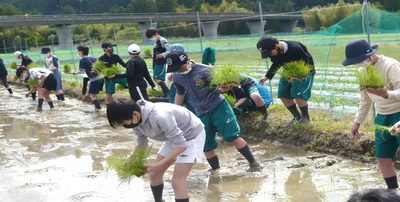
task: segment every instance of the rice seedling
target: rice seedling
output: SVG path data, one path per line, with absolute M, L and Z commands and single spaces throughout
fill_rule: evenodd
M 148 88 L 147 91 L 149 96 L 162 96 L 164 94 L 162 90 L 163 89 L 156 89 L 156 91 L 155 91 L 150 88 Z
M 361 69 L 359 69 L 356 73 L 356 78 L 357 78 L 359 82 L 359 86 L 360 90 L 363 90 L 367 88 L 378 89 L 383 89 L 385 86 L 385 76 L 376 70 L 376 69 L 373 65 L 369 65 L 368 67 Z
M 146 168 L 145 164 L 147 163 L 147 157 L 148 157 L 150 153 L 151 147 L 138 147 L 133 154 L 127 157 L 116 156 L 112 156 L 107 159 L 107 166 L 108 164 L 107 170 L 112 169 L 116 171 L 121 183 L 129 183 L 133 176 L 139 177 L 144 175 L 146 172 Z
M 144 54 L 144 56 L 151 57 L 152 57 L 152 51 L 149 49 L 145 49 Z
M 98 61 L 94 62 L 92 67 L 101 74 L 108 77 L 113 75 L 115 74 L 119 74 L 120 72 L 117 64 L 113 65 L 110 67 L 106 66 L 102 61 L 96 60 Z
M 123 90 L 125 87 L 118 83 L 116 85 L 116 89 L 119 90 Z
M 8 65 L 12 68 L 10 69 L 17 69 L 17 63 L 15 62 L 12 62 Z
M 221 95 L 223 95 L 230 105 L 230 106 L 234 106 L 234 105 L 236 102 L 236 98 L 232 95 L 226 94 L 228 93 L 224 93 Z
M 286 63 L 276 72 L 279 74 L 285 79 L 289 81 L 300 80 L 306 78 L 312 69 L 312 67 L 308 64 L 301 60 L 297 61 L 295 61 Z
M 64 64 L 63 69 L 64 69 L 64 73 L 70 73 L 71 71 L 71 65 L 69 64 Z
M 32 62 L 31 63 L 27 65 L 27 67 L 28 69 L 38 67 L 40 66 L 36 63 Z
M 247 72 L 245 68 L 231 65 L 225 65 L 221 67 L 216 67 L 211 70 L 211 81 L 210 85 L 218 85 L 216 86 L 228 85 L 232 84 L 235 85 L 239 85 L 241 80 L 242 81 L 245 77 L 245 75 Z
M 375 129 L 382 132 L 388 131 L 392 136 L 398 136 L 400 133 L 400 124 L 395 125 L 397 124 L 394 125 L 390 127 L 379 125 L 375 125 Z
M 38 84 L 39 86 L 39 79 L 38 78 L 34 78 L 32 79 L 28 79 L 28 81 L 27 81 L 30 88 L 33 88 L 37 86 Z
M 77 87 L 78 86 L 78 82 L 76 81 L 72 81 L 69 83 L 71 87 Z

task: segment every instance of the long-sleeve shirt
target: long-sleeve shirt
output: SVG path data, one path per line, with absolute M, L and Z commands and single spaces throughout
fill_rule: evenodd
M 141 57 L 137 56 L 136 57 L 132 57 L 127 63 L 126 69 L 126 73 L 124 74 L 119 74 L 115 75 L 115 78 L 127 78 L 128 85 L 130 86 L 143 80 L 144 79 L 146 79 L 149 84 L 151 85 L 154 89 L 155 85 L 152 79 L 148 70 L 146 62 L 141 58 Z
M 358 111 L 355 118 L 354 122 L 358 123 L 362 123 L 366 117 L 373 103 L 375 103 L 375 108 L 377 113 L 384 115 L 388 115 L 400 112 L 400 63 L 396 60 L 392 58 L 386 57 L 382 55 L 378 55 L 379 58 L 375 65 L 374 65 L 378 72 L 384 75 L 386 79 L 385 83 L 388 89 L 388 98 L 383 98 L 374 94 L 369 93 L 365 90 L 361 91 L 360 103 Z M 358 70 L 361 71 L 361 68 Z
M 107 65 L 105 66 L 110 67 L 115 64 L 119 63 L 121 66 L 126 67 L 126 64 L 119 55 L 113 54 L 112 54 L 110 58 L 107 54 L 104 54 L 98 58 L 100 59 L 98 60 L 103 61 L 104 65 Z
M 170 47 L 168 42 L 164 37 L 160 37 L 155 43 L 153 49 L 153 64 L 166 64 L 166 58 L 165 60 L 166 55 L 170 52 Z M 161 54 L 165 57 L 161 58 L 159 58 L 155 57 L 159 54 Z
M 153 103 L 141 100 L 137 103 L 143 103 L 145 104 L 140 104 L 142 121 L 139 126 L 135 127 L 133 130 L 136 135 L 136 144 L 139 146 L 144 146 L 148 144 L 148 138 L 160 141 L 168 141 L 175 147 L 181 147 L 186 146 L 186 141 L 193 139 L 204 129 L 204 125 L 199 118 L 187 109 L 183 107 L 169 103 Z
M 314 61 L 313 60 L 312 56 L 308 51 L 306 47 L 302 43 L 294 41 L 282 41 L 279 43 L 283 43 L 287 44 L 287 49 L 285 53 L 283 54 L 279 54 L 276 56 L 271 56 L 270 58 L 272 62 L 272 64 L 265 76 L 269 79 L 272 79 L 275 75 L 279 68 L 285 64 L 285 63 L 302 60 L 303 61 L 307 64 L 311 65 L 312 69 L 310 73 L 315 73 Z

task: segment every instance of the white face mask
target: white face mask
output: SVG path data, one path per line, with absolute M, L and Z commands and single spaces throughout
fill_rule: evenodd
M 372 63 L 366 60 L 365 60 L 361 62 L 356 64 L 357 66 L 365 68 L 369 66 L 369 65 Z
M 52 54 L 48 53 L 46 54 L 45 55 L 46 59 L 47 58 L 51 56 L 51 55 Z
M 152 41 L 157 41 L 157 37 L 153 37 L 149 39 Z
M 29 77 L 29 75 L 25 73 L 24 75 L 23 73 L 23 80 L 24 80 Z
M 192 70 L 192 66 L 191 65 L 190 66 L 188 62 L 186 65 L 187 69 L 185 71 L 181 72 L 178 73 L 180 74 L 187 74 Z

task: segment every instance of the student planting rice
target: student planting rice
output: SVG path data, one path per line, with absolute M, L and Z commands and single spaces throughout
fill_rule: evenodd
M 379 74 L 385 75 L 385 84 L 386 88 L 381 88 L 377 89 L 371 88 L 365 88 L 361 90 L 360 102 L 358 111 L 355 118 L 351 131 L 351 134 L 356 138 L 361 137 L 358 130 L 361 124 L 367 116 L 372 104 L 375 103 L 375 108 L 377 113 L 374 122 L 378 126 L 375 132 L 376 157 L 380 171 L 389 189 L 395 189 L 399 187 L 398 185 L 396 171 L 393 165 L 393 160 L 395 157 L 398 150 L 400 140 L 400 136 L 392 136 L 388 130 L 381 130 L 380 127 L 390 127 L 400 120 L 400 62 L 392 58 L 387 57 L 383 55 L 378 55 L 375 53 L 378 49 L 378 45 L 370 46 L 367 41 L 360 39 L 350 41 L 346 46 L 345 51 L 346 59 L 341 63 L 345 66 L 350 65 L 356 65 L 360 67 L 359 71 L 365 71 L 365 68 L 375 68 Z
M 175 200 L 181 202 L 189 202 L 189 197 L 186 182 L 187 177 L 195 162 L 201 163 L 203 156 L 203 149 L 205 141 L 205 133 L 204 126 L 200 119 L 186 108 L 176 105 L 168 103 L 153 103 L 142 100 L 136 102 L 130 99 L 121 98 L 111 102 L 107 108 L 107 118 L 111 127 L 121 126 L 132 129 L 136 135 L 136 144 L 135 151 L 148 145 L 148 138 L 164 142 L 158 153 L 155 163 L 150 163 L 145 165 L 150 176 L 150 184 L 153 195 L 156 202 L 163 202 L 162 196 L 164 184 L 163 178 L 165 171 L 175 162 L 176 162 L 171 182 L 175 195 Z

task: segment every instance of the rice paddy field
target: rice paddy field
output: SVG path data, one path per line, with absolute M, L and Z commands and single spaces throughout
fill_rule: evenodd
M 358 83 L 355 74 L 357 67 L 353 66 L 344 67 L 340 64 L 345 58 L 345 46 L 350 40 L 360 38 L 368 40 L 367 34 L 351 35 L 332 35 L 326 34 L 321 31 L 312 34 L 306 33 L 301 33 L 285 34 L 281 33 L 271 34 L 281 40 L 288 40 L 299 41 L 306 45 L 309 51 L 313 55 L 316 65 L 316 74 L 314 79 L 313 94 L 310 100 L 310 106 L 334 111 L 339 113 L 344 112 L 349 112 L 353 113 L 357 109 L 359 93 Z M 216 63 L 213 67 L 218 68 L 225 65 L 239 66 L 246 69 L 253 78 L 261 78 L 266 72 L 271 63 L 268 59 L 261 59 L 259 51 L 256 48 L 256 44 L 261 35 L 235 35 L 230 36 L 211 38 L 174 38 L 168 39 L 170 44 L 179 43 L 183 44 L 190 58 L 197 62 L 202 62 L 202 50 L 209 46 L 216 50 Z M 384 34 L 377 33 L 370 36 L 371 45 L 378 44 L 380 48 L 376 53 L 399 59 L 398 50 L 400 35 L 396 33 Z M 80 59 L 77 54 L 76 47 L 72 47 L 68 49 L 61 50 L 56 47 L 52 47 L 54 54 L 60 59 L 61 67 L 65 64 L 70 64 L 72 70 L 77 72 Z M 119 45 L 114 48 L 114 52 L 119 55 L 126 61 L 130 58 L 127 53 L 127 47 L 132 43 L 136 43 L 140 46 L 143 54 L 146 50 L 152 50 L 153 43 L 139 43 L 137 39 L 130 41 L 115 41 Z M 40 54 L 40 47 L 31 47 L 26 53 L 33 61 L 41 66 L 44 66 L 43 55 Z M 9 66 L 12 62 L 16 61 L 12 53 L 17 49 L 7 48 L 8 54 L 0 55 L 11 73 L 15 71 Z M 104 54 L 100 46 L 101 42 L 93 42 L 85 44 L 90 47 L 90 54 L 97 58 Z M 277 74 L 273 79 L 265 84 L 269 86 L 275 102 L 280 102 L 276 97 L 279 75 Z M 64 74 L 63 79 L 69 81 L 83 82 L 81 76 L 76 76 L 68 74 Z M 152 73 L 152 59 L 146 60 L 150 73 Z

